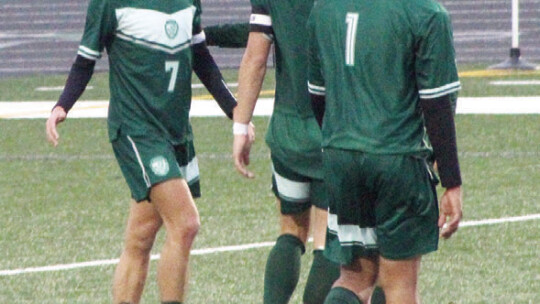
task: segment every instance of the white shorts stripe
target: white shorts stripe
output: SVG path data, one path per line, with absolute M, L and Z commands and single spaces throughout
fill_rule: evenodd
M 360 244 L 368 246 L 376 245 L 377 236 L 376 238 L 375 228 L 361 228 L 357 225 L 339 225 L 337 215 L 329 213 L 328 216 L 328 229 L 333 233 L 337 234 L 340 241 L 344 246 L 351 245 L 355 245 Z
M 281 197 L 281 194 L 288 199 L 297 202 L 305 202 L 309 200 L 310 196 L 310 182 L 300 182 L 289 180 L 282 176 L 273 170 L 273 173 L 276 181 L 277 189 Z
M 195 157 L 185 166 L 180 167 L 180 170 L 183 176 L 186 180 L 188 184 L 199 179 L 199 172 L 198 161 L 197 157 Z

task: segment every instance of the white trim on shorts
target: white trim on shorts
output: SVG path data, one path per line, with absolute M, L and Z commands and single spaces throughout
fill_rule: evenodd
M 199 179 L 199 173 L 198 160 L 196 156 L 185 166 L 179 166 L 180 172 L 187 182 L 189 184 Z
M 361 228 L 357 225 L 350 225 L 352 224 L 342 225 L 338 224 L 338 218 L 336 214 L 328 213 L 328 228 L 330 232 L 337 235 L 342 246 L 364 245 L 367 246 L 377 246 L 377 237 L 375 232 L 375 228 Z
M 293 181 L 286 178 L 278 174 L 272 165 L 272 169 L 276 183 L 277 190 L 280 196 L 290 201 L 297 203 L 301 203 L 306 202 L 310 200 L 310 182 L 303 182 Z
M 143 174 L 143 178 L 148 188 L 152 186 L 151 185 L 150 179 L 146 171 L 143 163 L 136 145 L 135 143 L 130 136 L 126 136 L 127 138 L 131 143 L 132 147 L 137 159 L 140 166 Z

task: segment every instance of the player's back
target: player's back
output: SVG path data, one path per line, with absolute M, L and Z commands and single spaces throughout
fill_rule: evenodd
M 316 3 L 311 22 L 315 23 L 314 30 L 317 34 L 317 44 L 320 51 L 326 91 L 327 108 L 323 133 L 323 146 L 360 150 L 376 153 L 418 153 L 426 150 L 422 140 L 424 132 L 421 114 L 418 109 L 419 91 L 419 77 L 431 77 L 418 68 L 418 54 L 427 50 L 420 50 L 427 35 L 431 35 L 429 26 L 433 21 L 438 23 L 447 21 L 447 13 L 438 3 L 428 0 L 380 0 L 376 1 L 354 0 L 321 0 Z
M 275 111 L 281 111 L 290 114 L 296 114 L 302 117 L 313 117 L 312 113 L 307 88 L 307 47 L 309 42 L 307 37 L 306 24 L 313 4 L 313 0 L 265 0 L 266 4 L 269 7 L 272 20 L 272 26 L 274 33 L 274 39 L 276 55 L 276 76 Z

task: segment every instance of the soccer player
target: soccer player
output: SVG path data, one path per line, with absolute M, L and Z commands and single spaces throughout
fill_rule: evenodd
M 251 119 L 266 71 L 266 66 L 272 43 L 275 43 L 276 69 L 276 88 L 274 108 L 266 138 L 266 142 L 270 148 L 273 167 L 272 183 L 280 214 L 280 234 L 267 259 L 264 281 L 264 304 L 288 303 L 298 282 L 302 256 L 311 228 L 313 236 L 314 255 L 312 265 L 303 297 L 303 303 L 322 303 L 333 282 L 339 275 L 339 265 L 331 262 L 321 254 L 324 247 L 327 215 L 327 202 L 322 181 L 321 160 L 321 133 L 311 109 L 307 85 L 307 41 L 306 22 L 314 0 L 273 1 L 269 0 L 251 0 L 252 10 L 250 24 L 250 32 L 246 50 L 239 69 L 238 105 L 234 111 L 234 130 L 233 156 L 236 168 L 242 174 L 247 177 L 254 177 L 248 169 L 250 144 L 247 135 L 247 124 Z
M 199 0 L 145 1 L 134 1 L 91 0 L 88 9 L 85 29 L 76 59 L 69 74 L 64 91 L 52 111 L 46 125 L 46 130 L 49 141 L 56 146 L 59 140 L 57 125 L 65 120 L 68 112 L 84 90 L 93 73 L 95 62 L 106 48 L 109 58 L 111 95 L 108 118 L 109 137 L 117 160 L 131 191 L 132 198 L 126 230 L 124 248 L 114 275 L 113 303 L 139 303 L 148 270 L 150 252 L 158 230 L 164 225 L 167 233 L 158 268 L 158 283 L 162 303 L 176 304 L 184 302 L 190 248 L 200 226 L 199 216 L 193 198 L 200 196 L 198 164 L 193 144 L 193 136 L 189 118 L 191 99 L 191 78 L 193 69 L 213 95 L 227 115 L 231 117 L 236 100 L 224 83 L 218 69 L 205 44 L 204 34 L 200 24 L 201 9 Z
M 437 250 L 439 237 L 448 238 L 457 230 L 462 216 L 461 178 L 456 145 L 455 130 L 451 102 L 452 95 L 461 88 L 455 63 L 451 24 L 447 11 L 437 2 L 429 0 L 398 1 L 394 0 L 373 1 L 357 0 L 321 0 L 316 2 L 309 20 L 309 88 L 316 117 L 322 125 L 323 169 L 329 197 L 329 224 L 325 254 L 333 260 L 342 264 L 340 277 L 326 298 L 325 303 L 367 303 L 376 279 L 382 287 L 388 304 L 404 304 L 419 303 L 417 284 L 422 255 Z M 434 175 L 428 163 L 432 152 L 436 161 L 442 185 L 446 189 L 441 198 L 439 216 Z M 434 150 L 424 142 L 426 129 Z

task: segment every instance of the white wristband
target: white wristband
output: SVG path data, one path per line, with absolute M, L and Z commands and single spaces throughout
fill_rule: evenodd
M 247 135 L 248 133 L 248 124 L 238 123 L 239 122 L 234 122 L 233 125 L 233 134 L 236 135 Z

